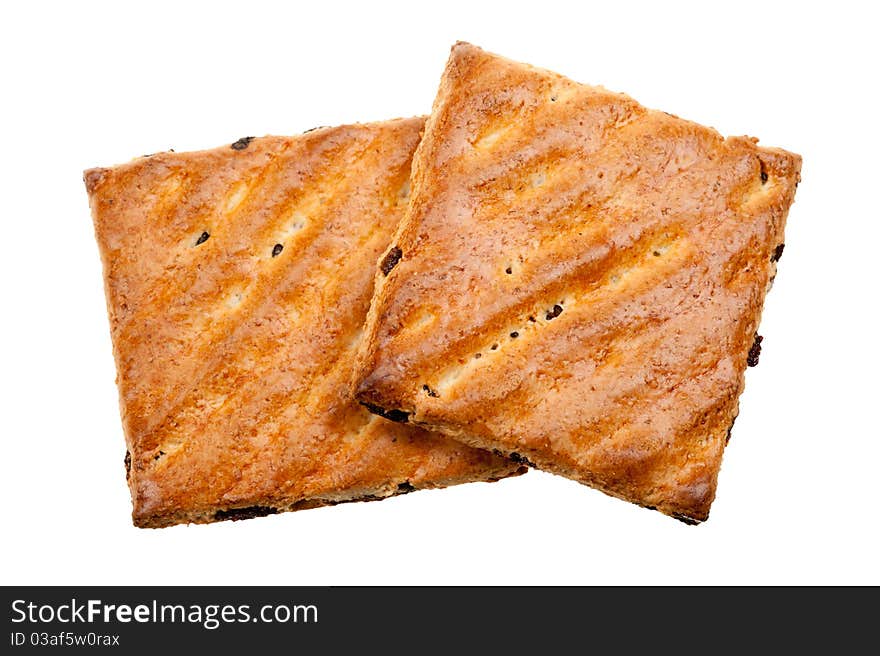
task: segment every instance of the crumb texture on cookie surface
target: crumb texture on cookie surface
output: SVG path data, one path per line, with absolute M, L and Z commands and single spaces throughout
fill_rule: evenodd
M 351 370 L 372 291 L 373 273 L 405 208 L 411 160 L 424 120 L 418 118 L 317 130 L 298 137 L 247 137 L 218 149 L 193 153 L 161 153 L 112 168 L 88 170 L 85 174 L 102 261 L 128 454 L 126 460 L 136 522 L 140 527 L 246 518 L 358 499 L 376 499 L 412 490 L 475 480 L 494 480 L 519 471 L 517 464 L 415 427 L 394 424 L 372 415 L 350 397 Z
M 355 379 L 357 398 L 373 407 L 407 413 L 410 422 L 436 429 L 470 444 L 526 458 L 538 467 L 566 475 L 614 495 L 687 521 L 704 521 L 714 497 L 721 456 L 743 385 L 764 299 L 782 249 L 784 224 L 799 179 L 800 157 L 744 137 L 724 138 L 712 129 L 643 107 L 627 96 L 593 87 L 459 43 L 454 47 L 414 161 L 409 210 L 393 241 L 404 256 L 378 280 Z

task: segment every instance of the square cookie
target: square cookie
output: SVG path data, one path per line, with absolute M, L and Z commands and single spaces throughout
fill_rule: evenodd
M 784 223 L 799 180 L 801 157 L 782 150 L 757 147 L 755 138 L 724 138 L 714 130 L 638 104 L 634 100 L 459 43 L 454 46 L 413 164 L 412 195 L 408 211 L 381 263 L 354 384 L 357 398 L 369 408 L 574 479 L 612 495 L 695 524 L 708 518 L 722 456 L 737 410 L 747 364 L 756 364 L 761 340 L 756 334 L 763 303 L 782 251 Z
M 320 129 L 295 137 L 244 138 L 226 147 L 200 152 L 155 154 L 120 166 L 86 171 L 85 178 L 103 265 L 123 424 L 128 449 L 125 460 L 135 525 L 144 527 L 245 518 L 347 501 L 377 499 L 417 489 L 497 479 L 522 470 L 521 465 L 412 426 L 402 426 L 372 415 L 350 398 L 352 366 L 370 300 L 377 257 L 386 249 L 407 201 L 410 164 L 425 119 L 412 119 Z

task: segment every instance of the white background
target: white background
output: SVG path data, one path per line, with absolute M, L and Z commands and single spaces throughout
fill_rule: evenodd
M 877 16 L 869 15 L 871 3 L 736 3 L 507 2 L 359 3 L 262 3 L 242 0 L 236 3 L 3 3 L 0 15 L 3 216 L 2 265 L 2 496 L 4 507 L 0 584 L 427 584 L 880 583 L 878 560 L 878 324 L 878 149 Z M 695 528 L 610 498 L 570 481 L 537 472 L 492 485 L 476 484 L 367 504 L 353 504 L 234 523 L 143 531 L 132 527 L 122 461 L 124 453 L 99 260 L 81 174 L 86 167 L 119 163 L 148 152 L 214 147 L 245 135 L 294 134 L 311 127 L 429 112 L 450 45 L 458 39 L 630 95 L 645 104 L 711 125 L 726 134 L 749 134 L 804 155 L 803 180 L 789 218 L 785 254 L 760 327 L 765 340 L 759 368 L 749 370 L 739 418 L 726 453 L 710 521 Z

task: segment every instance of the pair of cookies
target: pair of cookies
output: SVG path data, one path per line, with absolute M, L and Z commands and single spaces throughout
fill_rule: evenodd
M 694 523 L 706 519 L 747 366 L 758 358 L 758 318 L 782 248 L 784 221 L 798 180 L 801 158 L 643 108 L 628 97 L 588 86 L 460 44 L 454 46 L 430 117 L 314 130 L 297 137 L 246 138 L 213 151 L 159 154 L 85 174 L 102 259 L 127 447 L 126 468 L 138 527 L 235 519 L 520 474 L 528 464 L 573 478 L 605 492 Z

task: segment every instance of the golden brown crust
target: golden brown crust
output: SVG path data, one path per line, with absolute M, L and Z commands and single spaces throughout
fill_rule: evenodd
M 511 454 L 614 495 L 692 522 L 708 517 L 726 438 L 734 417 L 765 294 L 775 272 L 774 250 L 783 242 L 784 222 L 799 179 L 800 157 L 781 150 L 756 147 L 756 139 L 724 138 L 713 130 L 641 106 L 627 96 L 579 84 L 558 75 L 492 55 L 461 42 L 454 47 L 413 165 L 411 204 L 391 246 L 399 256 L 387 275 L 380 271 L 354 380 L 357 399 L 376 407 L 409 414 L 410 420 L 473 445 Z
M 196 153 L 162 153 L 113 168 L 88 170 L 85 174 L 102 259 L 126 441 L 134 523 L 149 527 L 240 518 L 476 480 L 495 480 L 518 471 L 514 463 L 411 426 L 397 425 L 374 416 L 350 400 L 349 382 L 355 351 L 369 303 L 376 260 L 386 246 L 405 206 L 411 158 L 424 123 L 421 118 L 317 130 L 298 137 L 243 139 L 230 146 Z

